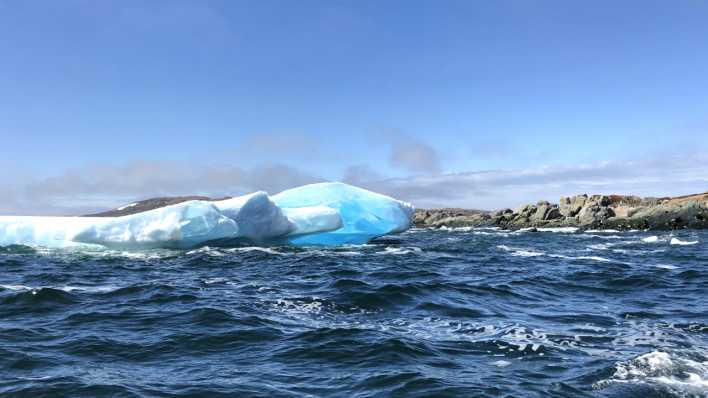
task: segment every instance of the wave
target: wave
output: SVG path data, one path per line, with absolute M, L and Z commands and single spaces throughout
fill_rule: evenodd
M 419 247 L 386 247 L 384 251 L 376 253 L 385 255 L 388 254 L 395 255 L 418 254 L 424 251 Z
M 652 351 L 627 361 L 616 363 L 614 374 L 608 379 L 598 382 L 595 386 L 601 388 L 616 383 L 624 383 L 650 386 L 657 390 L 684 397 L 702 397 L 708 395 L 708 362 L 693 359 L 674 353 L 659 351 Z
M 588 260 L 602 262 L 617 262 L 622 263 L 622 262 L 615 260 L 603 257 L 597 256 L 576 256 L 578 257 L 555 254 L 550 254 L 549 257 L 560 258 L 564 259 L 577 260 Z
M 589 238 L 609 239 L 622 239 L 625 237 L 618 235 L 603 235 L 591 234 L 583 233 L 585 234 L 581 234 L 578 236 Z
M 543 232 L 564 233 L 574 233 L 576 232 L 580 229 L 576 227 L 552 227 L 554 228 L 548 227 L 549 228 L 543 227 L 539 227 L 541 228 L 537 228 L 537 231 Z
M 520 257 L 533 257 L 542 256 L 546 254 L 545 252 L 535 251 L 526 249 L 518 248 L 514 248 L 504 245 L 498 245 L 495 247 L 504 251 L 509 252 L 511 256 Z
M 76 292 L 81 292 L 102 293 L 111 292 L 120 289 L 120 287 L 115 285 L 95 286 L 40 286 L 34 287 L 23 285 L 0 285 L 0 289 L 15 291 L 28 291 L 36 294 L 43 289 L 59 290 L 67 293 Z
M 573 334 L 545 331 L 515 323 L 493 323 L 475 322 L 452 318 L 430 317 L 391 318 L 383 319 L 378 317 L 379 311 L 366 310 L 360 307 L 341 306 L 329 300 L 314 297 L 299 299 L 279 299 L 271 302 L 271 309 L 285 318 L 277 317 L 269 319 L 279 323 L 296 321 L 299 326 L 309 330 L 364 330 L 378 332 L 398 338 L 412 338 L 432 343 L 463 342 L 488 353 L 509 358 L 515 358 L 531 355 L 545 356 L 554 351 L 558 352 L 577 350 L 593 353 L 597 351 L 592 345 L 591 339 L 584 338 L 584 334 L 594 335 L 606 331 L 589 325 L 584 329 L 577 329 Z M 468 317 L 472 314 L 466 313 L 462 317 Z
M 668 242 L 672 245 L 694 245 L 698 243 L 698 240 L 692 241 L 685 241 L 678 239 L 680 238 L 672 237 Z M 661 238 L 658 236 L 651 236 L 640 239 L 643 243 L 653 243 L 666 242 L 669 238 Z
M 700 242 L 696 241 L 683 241 L 677 238 L 672 238 L 670 242 L 671 245 L 694 245 Z
M 549 253 L 551 254 L 545 252 L 532 250 L 519 248 L 515 248 L 504 245 L 499 245 L 495 247 L 510 253 L 510 255 L 516 257 L 534 257 L 545 256 L 553 258 L 557 258 L 571 260 L 588 260 L 602 262 L 611 262 L 631 264 L 599 256 L 570 256 L 561 254 Z

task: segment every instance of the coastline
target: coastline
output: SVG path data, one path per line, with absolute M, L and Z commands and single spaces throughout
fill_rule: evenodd
M 525 204 L 514 210 L 506 209 L 495 211 L 487 211 L 456 209 L 417 209 L 413 217 L 413 226 L 425 228 L 460 227 L 498 227 L 505 229 L 574 227 L 586 229 L 647 230 L 708 229 L 708 193 L 703 193 L 676 197 L 649 198 L 621 195 L 579 195 L 560 198 L 559 203 L 540 201 L 535 204 Z

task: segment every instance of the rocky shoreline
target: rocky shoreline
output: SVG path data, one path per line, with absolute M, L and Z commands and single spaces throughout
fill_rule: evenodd
M 568 197 L 561 197 L 557 205 L 542 200 L 534 204 L 525 204 L 515 210 L 507 209 L 492 212 L 458 209 L 417 209 L 413 217 L 413 222 L 416 227 L 429 228 L 454 227 L 499 227 L 505 229 L 573 227 L 584 229 L 649 230 L 668 230 L 686 228 L 708 229 L 708 193 L 677 197 L 655 198 L 642 198 L 635 196 L 613 195 L 580 195 Z

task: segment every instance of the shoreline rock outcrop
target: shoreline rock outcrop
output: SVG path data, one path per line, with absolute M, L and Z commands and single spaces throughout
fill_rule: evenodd
M 413 219 L 414 226 L 431 228 L 450 227 L 471 227 L 494 226 L 506 229 L 566 227 L 576 227 L 584 229 L 607 229 L 628 230 L 633 229 L 666 230 L 686 228 L 708 229 L 708 193 L 678 197 L 654 198 L 641 198 L 636 196 L 616 195 L 579 195 L 560 198 L 559 203 L 553 204 L 546 201 L 540 201 L 535 204 L 525 204 L 514 210 L 506 209 L 490 212 L 475 210 L 453 209 L 417 209 Z

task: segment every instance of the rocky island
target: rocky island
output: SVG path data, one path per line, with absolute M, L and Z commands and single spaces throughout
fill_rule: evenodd
M 491 212 L 475 210 L 455 209 L 417 209 L 413 217 L 414 226 L 431 228 L 452 227 L 471 227 L 494 226 L 505 229 L 575 227 L 586 229 L 607 229 L 628 230 L 637 229 L 646 230 L 692 228 L 708 228 L 708 193 L 677 197 L 649 198 L 620 195 L 580 195 L 560 198 L 559 204 L 553 204 L 546 201 L 540 201 L 535 204 L 525 204 L 515 210 L 505 209 Z

